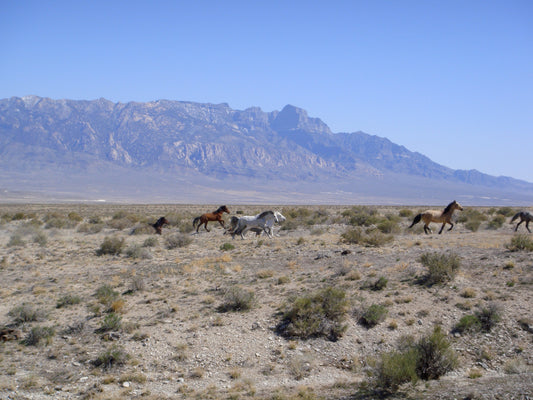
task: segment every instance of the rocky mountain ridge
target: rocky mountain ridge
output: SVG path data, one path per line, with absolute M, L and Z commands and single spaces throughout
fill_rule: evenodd
M 93 170 L 153 171 L 161 175 L 192 175 L 223 180 L 264 180 L 287 182 L 321 182 L 327 185 L 334 180 L 367 179 L 380 179 L 397 175 L 463 185 L 480 185 L 488 188 L 524 191 L 533 194 L 533 184 L 509 178 L 491 176 L 475 171 L 456 171 L 433 162 L 429 158 L 409 150 L 386 139 L 361 132 L 347 133 L 333 133 L 323 121 L 308 116 L 306 111 L 291 105 L 286 106 L 280 111 L 264 112 L 258 107 L 235 111 L 226 104 L 208 104 L 163 100 L 148 102 L 114 103 L 105 99 L 89 101 L 57 100 L 35 96 L 0 99 L 0 170 L 7 176 L 8 172 L 28 173 L 64 171 L 81 176 Z

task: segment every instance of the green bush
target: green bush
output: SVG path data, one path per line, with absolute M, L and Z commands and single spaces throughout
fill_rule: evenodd
M 343 334 L 348 327 L 342 324 L 346 318 L 348 306 L 348 302 L 344 291 L 340 289 L 331 287 L 327 287 L 315 293 L 293 299 L 290 300 L 290 307 L 283 313 L 281 322 L 277 325 L 277 331 L 282 335 L 289 338 L 295 338 L 306 339 L 316 337 L 325 337 L 332 341 L 338 340 Z
M 400 385 L 409 382 L 416 383 L 418 379 L 417 370 L 417 362 L 418 354 L 415 348 L 412 348 L 406 351 L 395 351 L 382 354 L 380 364 L 379 364 L 376 376 L 376 383 L 379 388 L 382 388 L 392 392 L 396 391 Z
M 420 262 L 426 267 L 428 268 L 428 274 L 423 281 L 430 286 L 436 284 L 446 283 L 454 278 L 460 267 L 460 257 L 454 253 L 444 254 L 446 253 L 424 253 L 420 258 Z
M 490 332 L 495 325 L 501 320 L 501 312 L 500 307 L 494 303 L 490 303 L 486 306 L 481 308 L 476 314 L 476 315 L 479 320 L 481 325 L 481 329 L 486 332 Z
M 382 305 L 377 304 L 373 304 L 364 311 L 359 319 L 359 323 L 369 328 L 373 327 L 384 321 L 387 315 L 388 315 L 388 311 L 386 307 Z
M 118 298 L 119 294 L 119 293 L 114 290 L 111 286 L 107 285 L 103 285 L 98 288 L 96 292 L 96 296 L 99 302 L 107 307 L 110 307 L 113 302 Z
M 463 333 L 472 332 L 478 332 L 481 328 L 481 323 L 478 318 L 474 315 L 464 315 L 455 326 L 454 329 L 455 332 Z
M 99 256 L 108 254 L 113 255 L 119 255 L 122 251 L 125 245 L 125 240 L 117 237 L 105 237 L 103 242 L 101 245 L 100 249 L 97 250 L 97 254 Z
M 468 221 L 464 224 L 466 229 L 470 230 L 472 232 L 476 232 L 478 231 L 481 224 L 481 221 L 477 220 L 471 220 L 473 221 Z
M 224 295 L 224 302 L 218 308 L 218 312 L 239 311 L 247 311 L 253 308 L 255 304 L 255 293 L 251 291 L 242 288 L 238 286 L 234 286 L 228 289 L 227 289 Z
M 225 251 L 227 251 L 235 249 L 235 246 L 233 244 L 229 243 L 226 242 L 220 246 L 220 250 Z
M 385 277 L 380 277 L 374 284 L 373 283 L 372 290 L 377 291 L 383 290 L 387 285 L 388 281 Z
M 533 251 L 533 240 L 526 234 L 515 234 L 511 239 L 510 243 L 505 246 L 508 250 L 513 251 Z
M 408 382 L 416 383 L 418 379 L 428 380 L 433 379 L 437 379 L 457 366 L 457 357 L 445 335 L 438 325 L 429 335 L 421 337 L 417 342 L 410 340 L 401 344 L 400 350 L 382 354 L 375 376 L 375 380 L 376 388 L 390 392 L 396 391 L 400 385 Z

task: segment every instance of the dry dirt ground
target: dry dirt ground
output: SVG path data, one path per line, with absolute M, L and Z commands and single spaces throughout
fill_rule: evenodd
M 248 234 L 244 240 L 223 234 L 223 228 L 210 222 L 211 232 L 190 233 L 192 218 L 219 205 L 0 205 L 0 327 L 13 335 L 0 343 L 0 399 L 107 399 L 130 398 L 163 399 L 371 399 L 379 396 L 371 390 L 373 368 L 383 353 L 395 349 L 400 338 L 410 335 L 416 338 L 431 332 L 436 325 L 441 325 L 459 359 L 458 367 L 437 380 L 406 384 L 389 399 L 533 399 L 533 252 L 506 249 L 515 233 L 508 217 L 502 227 L 487 229 L 484 221 L 477 231 L 468 230 L 465 223 L 457 223 L 454 229 L 437 235 L 439 225 L 432 224 L 434 234 L 424 235 L 421 224 L 406 230 L 419 207 L 369 207 L 380 214 L 398 216 L 401 210 L 411 209 L 413 215 L 399 218 L 399 228 L 392 241 L 376 247 L 345 243 L 340 236 L 350 227 L 342 213 L 352 207 L 229 206 L 231 212 L 252 215 L 269 208 L 296 216 L 275 227 L 275 238 Z M 326 287 L 342 288 L 350 302 L 345 333 L 335 342 L 325 338 L 287 339 L 275 333 L 281 314 L 294 299 Z M 452 253 L 459 255 L 462 264 L 455 278 L 446 284 L 429 286 L 419 283 L 426 270 L 419 260 L 424 253 Z M 502 318 L 490 332 L 452 333 L 460 318 L 488 304 L 497 304 Z M 222 311 L 230 288 L 238 288 L 254 295 L 249 311 Z M 371 304 L 384 305 L 388 311 L 386 319 L 371 329 L 360 324 L 357 317 Z M 107 236 L 125 240 L 124 248 L 120 255 L 97 254 Z M 171 223 L 160 237 L 147 225 L 165 214 Z M 33 344 L 34 327 L 48 328 L 51 333 Z M 382 291 L 368 288 L 382 276 L 388 281 Z M 170 240 L 177 237 L 191 242 L 169 249 Z M 107 355 L 116 364 L 97 365 Z M 489 216 L 489 209 L 479 208 L 479 212 Z M 132 214 L 142 221 L 127 221 Z M 114 309 L 115 325 L 108 315 Z M 110 300 L 101 293 L 115 293 Z

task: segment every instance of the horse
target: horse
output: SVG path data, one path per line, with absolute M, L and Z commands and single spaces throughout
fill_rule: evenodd
M 432 231 L 429 227 L 429 223 L 432 222 L 442 223 L 441 228 L 438 233 L 441 234 L 447 222 L 449 224 L 452 226 L 447 230 L 449 231 L 453 229 L 454 225 L 451 220 L 453 213 L 456 209 L 463 210 L 463 208 L 458 202 L 454 200 L 442 211 L 432 210 L 428 210 L 423 212 L 419 214 L 414 218 L 413 223 L 408 227 L 411 228 L 421 220 L 425 221 L 424 222 L 424 232 L 427 234 Z
M 162 229 L 163 225 L 167 225 L 169 224 L 168 220 L 164 217 L 160 217 L 155 223 L 151 225 L 156 231 L 157 234 L 161 235 L 162 233 Z
M 510 222 L 511 223 L 513 223 L 516 219 L 520 218 L 520 223 L 519 221 L 515 228 L 515 233 L 521 223 L 526 222 L 525 226 L 527 230 L 531 233 L 531 232 L 529 228 L 529 222 L 533 221 L 533 214 L 527 211 L 520 211 L 513 216 Z
M 236 234 L 239 234 L 243 240 L 244 239 L 244 235 L 247 231 L 252 230 L 258 234 L 262 231 L 266 233 L 269 238 L 273 238 L 273 226 L 275 222 L 279 223 L 285 221 L 286 219 L 281 213 L 268 210 L 255 216 L 244 216 L 239 218 L 236 224 L 236 228 L 231 232 L 233 239 Z
M 209 232 L 211 231 L 207 227 L 207 223 L 211 221 L 218 221 L 223 228 L 225 228 L 225 224 L 222 216 L 224 212 L 229 214 L 230 212 L 226 206 L 227 205 L 222 205 L 215 211 L 211 213 L 205 213 L 198 217 L 194 218 L 193 223 L 193 228 L 197 227 L 196 228 L 197 233 L 202 224 L 203 224 L 206 231 Z
M 224 235 L 227 233 L 232 234 L 233 238 L 234 238 L 235 233 L 234 233 L 237 228 L 238 223 L 240 218 L 236 216 L 232 216 L 230 219 L 229 223 L 230 227 L 225 230 Z M 258 236 L 264 231 L 262 230 L 264 229 L 255 227 L 250 229 L 251 231 L 256 233 L 256 236 Z M 248 216 L 246 217 L 248 218 L 252 218 L 254 217 Z

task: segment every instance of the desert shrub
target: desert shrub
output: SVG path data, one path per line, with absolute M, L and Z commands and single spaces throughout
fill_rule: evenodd
M 306 339 L 314 337 L 325 337 L 332 341 L 338 340 L 343 334 L 347 328 L 343 323 L 346 318 L 348 305 L 346 294 L 343 290 L 331 287 L 327 287 L 314 293 L 293 299 L 290 299 L 290 307 L 283 313 L 281 322 L 277 325 L 277 331 L 285 337 Z
M 417 375 L 424 380 L 435 379 L 454 369 L 457 364 L 457 357 L 452 349 L 450 344 L 440 326 L 436 326 L 431 334 L 422 338 L 417 342 L 416 349 L 418 354 L 417 359 Z
M 376 304 L 372 304 L 365 310 L 363 312 L 359 319 L 359 323 L 367 327 L 367 328 L 371 328 L 375 326 L 384 321 L 387 315 L 388 315 L 388 311 L 386 307 L 382 305 Z
M 481 325 L 481 329 L 486 332 L 490 332 L 495 325 L 501 320 L 501 308 L 495 303 L 490 303 L 485 306 L 480 308 L 476 313 L 476 315 L 479 320 Z
M 464 315 L 454 327 L 453 331 L 461 333 L 474 332 L 478 332 L 481 328 L 481 324 L 478 318 L 474 315 Z
M 78 223 L 77 221 L 69 220 L 69 219 L 62 216 L 58 216 L 60 217 L 53 217 L 46 220 L 45 227 L 47 229 L 53 229 L 51 228 L 60 229 L 67 229 L 74 228 Z
M 100 247 L 97 251 L 98 256 L 109 254 L 110 255 L 119 255 L 122 251 L 125 245 L 125 240 L 117 237 L 105 237 Z
M 41 321 L 45 319 L 47 315 L 43 310 L 38 309 L 31 305 L 25 303 L 15 307 L 8 312 L 8 315 L 13 318 L 14 324 L 22 324 L 28 322 Z
M 187 235 L 179 233 L 176 233 L 166 238 L 165 242 L 166 248 L 170 250 L 172 249 L 185 247 L 192 243 L 192 239 Z
M 144 240 L 142 247 L 153 247 L 157 246 L 158 242 L 157 238 L 153 237 L 151 237 Z
M 107 314 L 102 321 L 101 320 L 100 326 L 97 330 L 97 332 L 104 333 L 102 332 L 116 331 L 120 330 L 122 325 L 122 317 L 118 314 L 112 312 L 108 314 Z
M 53 336 L 55 335 L 55 331 L 53 327 L 48 327 L 36 326 L 31 329 L 23 340 L 23 343 L 28 346 L 36 346 L 44 342 L 48 346 L 52 341 Z
M 144 247 L 142 247 L 138 245 L 132 245 L 127 248 L 125 252 L 127 257 L 133 258 L 136 259 L 151 259 L 152 255 L 148 249 Z
M 72 221 L 79 222 L 83 221 L 83 218 L 79 213 L 75 212 L 70 212 L 68 215 L 68 219 Z
M 427 380 L 436 379 L 448 372 L 454 369 L 457 365 L 457 357 L 445 335 L 441 330 L 440 326 L 436 326 L 431 334 L 422 337 L 416 342 L 409 337 L 402 341 L 399 345 L 399 350 L 382 354 L 381 359 L 376 369 L 375 380 L 376 388 L 389 392 L 395 392 L 401 384 L 409 382 L 414 383 L 419 379 Z
M 501 320 L 500 307 L 494 303 L 491 303 L 486 306 L 482 307 L 472 315 L 463 316 L 455 326 L 454 331 L 461 333 L 475 333 L 481 331 L 490 332 L 495 325 Z
M 477 221 L 482 222 L 487 220 L 488 218 L 485 214 L 473 208 L 468 208 L 463 210 L 457 218 L 457 222 L 461 223 L 465 223 L 469 221 Z
M 25 242 L 20 234 L 16 233 L 11 236 L 9 241 L 7 244 L 8 247 L 24 247 L 26 243 Z
M 388 281 L 385 277 L 380 277 L 374 284 L 373 283 L 372 290 L 377 291 L 383 290 L 387 285 Z
M 505 246 L 508 250 L 513 251 L 533 251 L 533 240 L 526 234 L 515 234 L 511 239 L 510 243 L 506 244 Z
M 377 369 L 376 378 L 376 384 L 378 388 L 386 389 L 388 391 L 395 392 L 398 388 L 401 385 L 408 382 L 414 383 L 418 380 L 417 369 L 416 371 L 418 354 L 415 348 L 412 348 L 406 351 L 395 351 L 382 354 L 380 362 Z
M 491 229 L 494 230 L 498 229 L 502 227 L 505 221 L 505 216 L 500 214 L 498 214 L 495 216 L 488 222 L 487 229 Z
M 342 216 L 348 218 L 348 224 L 355 226 L 368 226 L 377 224 L 380 220 L 380 218 L 377 210 L 366 206 L 355 206 L 350 209 L 343 211 Z
M 112 287 L 106 284 L 99 287 L 96 292 L 96 296 L 99 302 L 100 303 L 108 307 L 110 307 L 113 302 L 118 298 L 119 294 L 119 293 L 115 291 Z
M 478 231 L 481 224 L 481 221 L 477 220 L 473 220 L 465 222 L 465 228 L 473 232 L 477 232 Z
M 153 234 L 156 232 L 155 231 L 154 227 L 148 224 L 136 224 L 133 228 L 131 232 L 132 235 L 144 235 Z
M 408 209 L 403 209 L 399 211 L 398 215 L 403 218 L 411 218 L 413 215 L 414 214 L 412 210 Z
M 61 297 L 58 301 L 56 305 L 56 308 L 62 308 L 71 305 L 79 304 L 81 302 L 81 298 L 79 296 L 75 295 L 68 294 Z
M 360 227 L 354 227 L 356 228 L 349 229 L 342 234 L 341 235 L 342 240 L 346 243 L 353 244 L 358 244 L 370 247 L 379 247 L 391 241 L 395 238 L 391 235 L 388 235 L 383 233 L 376 229 L 369 229 L 365 231 Z
M 424 253 L 420 258 L 420 262 L 426 267 L 428 268 L 428 274 L 423 281 L 430 286 L 434 284 L 446 283 L 454 278 L 460 267 L 460 257 L 454 253 L 447 254 L 445 253 Z
M 103 223 L 96 224 L 94 223 L 83 223 L 78 226 L 77 231 L 77 232 L 81 233 L 85 233 L 94 234 L 101 232 L 105 226 Z
M 220 246 L 220 250 L 225 251 L 227 251 L 235 249 L 235 246 L 233 244 L 226 242 Z
M 513 208 L 509 207 L 500 207 L 496 212 L 496 213 L 504 216 L 505 217 L 510 217 L 514 215 L 515 214 L 515 210 Z
M 377 227 L 380 232 L 385 234 L 398 233 L 401 231 L 400 227 L 399 222 L 397 219 L 390 216 L 386 216 L 388 217 L 377 223 Z
M 253 308 L 255 304 L 255 293 L 251 291 L 242 288 L 238 286 L 234 286 L 229 288 L 225 291 L 223 303 L 218 307 L 218 312 L 239 311 L 247 311 Z
M 107 222 L 107 226 L 114 229 L 121 230 L 128 228 L 132 228 L 136 223 L 136 221 L 131 221 L 133 220 L 127 217 L 122 217 L 124 218 L 114 218 L 110 220 Z
M 107 350 L 101 354 L 93 361 L 93 365 L 97 367 L 101 367 L 106 370 L 116 366 L 124 365 L 130 357 L 123 348 L 117 345 L 113 345 Z
M 143 278 L 139 276 L 135 276 L 131 281 L 129 287 L 129 292 L 131 293 L 135 292 L 144 291 L 146 287 L 146 286 L 145 282 Z
M 33 242 L 37 244 L 42 247 L 45 247 L 48 241 L 47 235 L 43 232 L 41 231 L 37 231 L 33 237 Z

